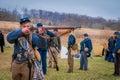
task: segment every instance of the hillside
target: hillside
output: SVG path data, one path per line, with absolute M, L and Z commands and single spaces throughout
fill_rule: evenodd
M 34 20 L 32 20 L 32 23 L 35 24 L 39 22 L 41 22 L 45 24 L 45 25 L 60 26 L 81 26 L 85 28 L 85 27 L 89 28 L 98 29 L 103 29 L 107 27 L 107 28 L 116 30 L 120 30 L 120 22 L 119 18 L 118 20 L 107 20 L 101 17 L 93 17 L 85 15 L 76 14 L 68 13 L 63 13 L 48 11 L 44 10 L 40 10 L 32 9 L 28 10 L 27 8 L 22 9 L 22 12 L 19 12 L 16 8 L 12 11 L 8 11 L 10 10 L 0 8 L 0 12 L 1 18 L 0 16 L 0 21 L 20 21 L 18 20 L 22 17 L 28 17 Z

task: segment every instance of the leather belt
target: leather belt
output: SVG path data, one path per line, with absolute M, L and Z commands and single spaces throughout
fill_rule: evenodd
M 18 64 L 28 63 L 28 61 L 15 61 L 17 60 L 13 61 Z

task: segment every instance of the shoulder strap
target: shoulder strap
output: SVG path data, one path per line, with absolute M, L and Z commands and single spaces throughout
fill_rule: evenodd
M 41 58 L 39 52 L 38 53 L 37 49 L 33 49 L 32 45 L 28 42 L 29 46 L 34 53 L 33 54 L 38 62 L 39 60 L 40 62 Z M 26 41 L 27 41 L 27 40 L 26 39 Z
M 33 48 L 29 41 L 24 37 L 22 37 L 26 42 L 27 40 L 27 46 L 29 47 L 25 48 L 22 44 L 22 41 L 20 41 L 21 46 L 26 50 L 30 50 L 29 49 L 33 51 L 34 52 L 30 54 L 33 54 L 36 60 L 39 61 L 40 61 L 41 57 L 40 59 L 40 55 L 38 51 L 36 50 L 38 49 L 33 49 Z

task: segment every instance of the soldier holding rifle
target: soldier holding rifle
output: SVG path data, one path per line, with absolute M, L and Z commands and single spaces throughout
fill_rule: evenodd
M 40 43 L 38 36 L 37 36 L 33 34 L 32 35 L 30 30 L 31 24 L 29 18 L 25 17 L 26 18 L 21 18 L 20 21 L 20 29 L 16 30 L 15 30 L 11 32 L 7 35 L 7 41 L 12 44 L 14 44 L 14 51 L 12 59 L 13 59 L 12 62 L 12 79 L 15 80 L 32 80 L 33 72 L 33 65 L 31 59 L 32 61 L 34 57 L 33 56 L 31 52 L 33 52 L 33 50 L 29 50 L 25 48 L 27 48 L 29 44 L 31 44 L 31 48 L 39 47 Z M 27 55 L 30 53 L 32 55 Z
M 56 68 L 57 72 L 59 70 L 58 63 L 58 53 L 60 53 L 61 48 L 61 44 L 60 37 L 58 35 L 58 29 L 54 29 L 54 31 L 53 31 L 56 36 L 55 37 L 51 37 L 49 40 L 48 45 L 49 45 L 48 49 L 49 55 L 49 60 L 48 65 L 51 69 L 52 65 L 52 61 L 54 61 L 54 66 L 52 67 Z
M 49 30 L 51 29 L 59 29 L 64 30 L 65 29 L 69 29 L 69 31 L 67 31 L 59 35 L 59 37 L 71 32 L 71 30 L 73 30 L 77 28 L 81 28 L 79 27 L 43 27 L 43 24 L 42 23 L 38 23 L 37 26 L 37 28 L 32 28 L 32 30 L 37 30 L 37 34 L 41 42 L 42 47 L 41 45 L 39 51 L 39 52 L 41 56 L 42 67 L 43 69 L 43 73 L 46 74 L 47 68 L 46 70 L 47 64 L 46 63 L 47 49 L 48 51 L 47 39 L 50 37 L 55 37 L 56 35 L 50 31 Z M 50 29 L 48 30 L 46 29 Z M 58 68 L 57 69 L 58 71 Z
M 37 30 L 38 28 L 37 33 L 37 37 L 38 35 L 40 42 L 41 40 L 41 45 L 39 49 L 38 50 L 41 56 L 41 60 L 43 72 L 45 75 L 47 71 L 47 66 L 46 61 L 47 63 L 46 59 L 47 61 L 47 49 L 48 51 L 47 39 L 50 37 L 48 36 L 53 37 L 55 36 L 55 34 L 48 30 L 47 30 L 44 28 L 42 23 L 38 23 L 37 26 Z

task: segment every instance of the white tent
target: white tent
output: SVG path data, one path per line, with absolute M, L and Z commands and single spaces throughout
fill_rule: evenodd
M 66 59 L 68 56 L 68 49 L 66 47 L 62 46 L 61 52 L 61 56 L 59 56 L 63 59 Z M 80 54 L 78 52 L 75 56 L 74 54 L 74 58 L 80 59 L 78 58 L 80 58 Z
M 67 55 L 68 51 L 66 47 L 62 46 L 61 51 L 61 58 L 67 58 Z

